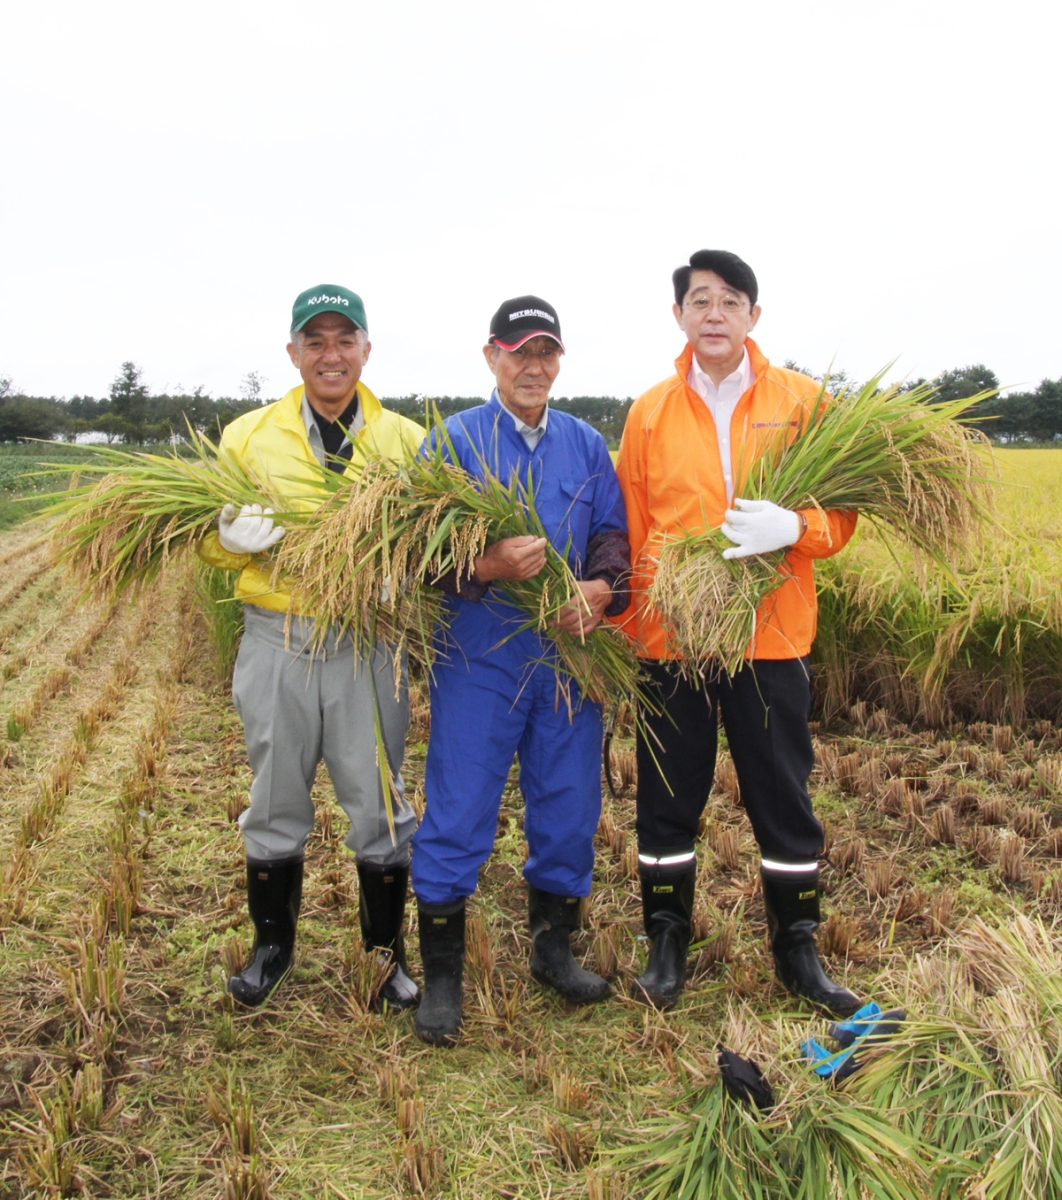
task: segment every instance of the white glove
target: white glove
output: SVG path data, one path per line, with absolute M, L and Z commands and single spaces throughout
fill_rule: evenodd
M 219 518 L 219 543 L 227 552 L 239 555 L 251 555 L 261 553 L 271 548 L 285 533 L 284 527 L 274 526 L 271 508 L 262 508 L 259 504 L 243 505 L 238 516 L 232 503 L 228 503 L 222 509 Z
M 729 560 L 768 553 L 794 545 L 802 535 L 802 523 L 798 514 L 766 500 L 750 500 L 734 498 L 734 508 L 726 511 L 721 531 L 726 537 L 738 544 L 723 551 L 722 557 Z

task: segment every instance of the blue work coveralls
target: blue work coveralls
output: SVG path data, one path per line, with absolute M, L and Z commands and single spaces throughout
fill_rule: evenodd
M 600 705 L 579 697 L 572 684 L 572 714 L 558 693 L 555 674 L 548 663 L 556 654 L 552 640 L 529 630 L 513 634 L 528 618 L 491 587 L 478 602 L 447 594 L 448 627 L 436 630 L 437 655 L 430 685 L 431 729 L 426 768 L 426 813 L 413 841 L 412 886 L 420 902 L 446 904 L 475 892 L 479 869 L 493 847 L 501 796 L 514 755 L 518 755 L 529 855 L 523 874 L 531 886 L 559 895 L 584 897 L 590 893 L 594 836 L 601 810 L 602 715 Z M 551 408 L 545 433 L 531 452 L 495 393 L 486 405 L 451 416 L 445 423 L 460 467 L 481 478 L 484 467 L 501 480 L 532 478 L 535 508 L 553 545 L 564 553 L 578 578 L 585 568 L 588 540 L 601 532 L 627 533 L 625 507 L 605 439 L 586 422 Z

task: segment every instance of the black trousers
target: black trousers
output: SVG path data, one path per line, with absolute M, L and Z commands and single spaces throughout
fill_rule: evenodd
M 788 863 L 809 863 L 818 859 L 824 832 L 813 811 L 806 785 L 815 761 L 808 723 L 810 708 L 810 671 L 807 659 L 754 661 L 732 677 L 724 673 L 695 685 L 683 679 L 674 664 L 644 661 L 651 685 L 666 711 L 657 718 L 643 711 L 642 719 L 655 738 L 638 731 L 636 748 L 638 777 L 636 828 L 640 853 L 659 857 L 694 850 L 698 822 L 713 783 L 717 746 L 717 720 L 720 709 L 744 804 L 763 858 Z

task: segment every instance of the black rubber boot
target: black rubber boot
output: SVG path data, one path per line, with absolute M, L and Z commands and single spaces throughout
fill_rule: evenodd
M 358 862 L 356 866 L 359 879 L 359 910 L 361 929 L 366 949 L 390 950 L 391 971 L 374 1000 L 374 1011 L 394 1010 L 399 1011 L 415 1006 L 420 998 L 417 986 L 409 976 L 404 947 L 404 921 L 409 870 L 408 864 L 386 867 Z
M 465 912 L 466 902 L 463 898 L 452 903 L 439 905 L 418 902 L 419 939 L 424 979 L 423 995 L 415 1018 L 416 1032 L 423 1041 L 440 1046 L 453 1046 L 462 1023 L 462 984 L 465 947 Z
M 644 923 L 649 942 L 649 956 L 646 971 L 635 980 L 631 990 L 632 997 L 661 1009 L 670 1009 L 675 1005 L 685 983 L 688 950 L 691 934 L 696 875 L 696 861 L 669 866 L 640 867 L 640 872 Z
M 818 871 L 795 873 L 760 870 L 766 911 L 777 978 L 788 991 L 841 1016 L 848 1016 L 860 1007 L 861 1002 L 857 996 L 827 976 L 820 961 L 814 939 L 814 932 L 820 921 Z
M 250 958 L 243 971 L 229 979 L 227 989 L 240 1004 L 250 1008 L 261 1005 L 273 992 L 290 970 L 293 962 L 297 920 L 301 903 L 303 876 L 303 862 L 301 858 L 266 861 L 247 859 L 247 888 L 249 913 L 256 930 Z
M 579 898 L 556 895 L 528 885 L 529 920 L 532 943 L 530 974 L 539 982 L 555 988 L 572 1004 L 589 1004 L 601 1001 L 611 996 L 611 988 L 603 978 L 580 967 L 576 962 L 570 948 L 570 936 L 579 926 Z

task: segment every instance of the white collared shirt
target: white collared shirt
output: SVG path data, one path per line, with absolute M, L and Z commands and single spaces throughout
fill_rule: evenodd
M 695 353 L 692 359 L 687 381 L 689 385 L 704 401 L 715 423 L 721 464 L 725 481 L 728 505 L 732 500 L 734 491 L 732 467 L 730 432 L 731 420 L 738 403 L 751 384 L 753 378 L 747 347 L 743 352 L 742 361 L 736 370 L 723 379 L 717 389 L 709 376 L 700 369 Z
M 313 410 L 304 392 L 302 400 L 302 416 L 312 451 L 320 465 L 326 465 L 327 457 L 319 428 L 315 419 Z M 363 406 L 359 399 L 358 408 L 348 430 L 348 435 L 356 435 L 364 426 Z M 346 436 L 339 449 L 341 449 L 350 442 L 351 436 Z
M 517 431 L 522 437 L 530 452 L 533 452 L 547 428 L 549 411 L 548 402 L 544 409 L 539 424 L 535 427 L 530 426 L 503 404 L 499 399 L 499 403 L 513 420 Z

